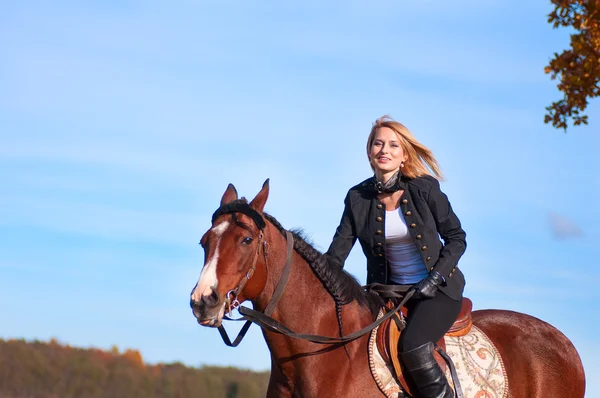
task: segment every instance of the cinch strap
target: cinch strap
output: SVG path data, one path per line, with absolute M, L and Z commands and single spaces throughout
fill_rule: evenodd
M 263 218 L 257 211 L 252 208 L 244 201 L 236 201 L 223 205 L 218 209 L 215 212 L 212 217 L 212 221 L 214 224 L 215 219 L 224 214 L 239 212 L 244 214 L 252 219 L 258 228 L 260 230 L 264 230 L 266 224 Z

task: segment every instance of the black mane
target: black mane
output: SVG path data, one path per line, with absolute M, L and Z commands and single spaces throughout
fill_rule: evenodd
M 335 300 L 336 304 L 342 305 L 347 304 L 355 300 L 370 309 L 374 320 L 383 304 L 381 299 L 375 294 L 364 290 L 359 283 L 356 278 L 339 266 L 328 264 L 326 256 L 316 249 L 307 241 L 302 230 L 296 229 L 290 231 L 294 237 L 294 250 L 304 258 L 325 288 Z M 285 230 L 275 218 L 267 213 L 263 213 L 263 216 L 279 230 L 282 235 L 285 236 Z

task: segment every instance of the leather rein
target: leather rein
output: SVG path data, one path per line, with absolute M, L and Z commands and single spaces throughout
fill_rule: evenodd
M 213 215 L 213 221 L 222 214 L 239 212 L 248 216 L 254 221 L 260 232 L 256 251 L 251 266 L 236 288 L 227 292 L 225 304 L 229 317 L 224 315 L 224 319 L 234 321 L 246 321 L 233 343 L 222 325 L 217 328 L 226 346 L 237 347 L 244 337 L 253 322 L 262 328 L 273 332 L 319 344 L 343 344 L 356 339 L 370 332 L 398 312 L 403 305 L 411 298 L 414 292 L 409 286 L 372 284 L 364 286 L 365 289 L 373 291 L 386 298 L 403 298 L 398 304 L 375 322 L 355 332 L 339 337 L 333 337 L 301 333 L 297 333 L 283 325 L 271 316 L 284 291 L 288 281 L 291 269 L 294 239 L 292 233 L 286 230 L 287 251 L 286 262 L 275 290 L 264 311 L 260 312 L 240 305 L 237 296 L 256 271 L 256 263 L 262 246 L 265 259 L 265 265 L 268 271 L 267 259 L 268 255 L 267 242 L 263 240 L 264 236 L 265 221 L 261 215 L 244 202 L 235 202 L 220 207 Z M 243 316 L 235 320 L 230 318 L 234 308 Z

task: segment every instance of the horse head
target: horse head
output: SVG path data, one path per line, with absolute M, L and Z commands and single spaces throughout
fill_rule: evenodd
M 205 258 L 200 277 L 191 293 L 190 302 L 193 313 L 200 325 L 214 327 L 220 326 L 224 315 L 245 300 L 256 298 L 263 289 L 266 281 L 266 269 L 258 268 L 260 248 L 265 253 L 264 229 L 266 224 L 262 214 L 269 192 L 269 180 L 267 179 L 254 199 L 249 203 L 243 198 L 239 200 L 235 186 L 229 184 L 222 197 L 219 209 L 213 215 L 211 227 L 203 236 L 200 242 L 204 250 Z

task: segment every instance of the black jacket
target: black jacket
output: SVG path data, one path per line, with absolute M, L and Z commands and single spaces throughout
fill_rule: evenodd
M 446 280 L 439 289 L 453 299 L 460 300 L 465 284 L 464 276 L 457 266 L 459 260 L 466 248 L 465 233 L 458 218 L 453 211 L 447 197 L 440 189 L 439 181 L 429 175 L 412 179 L 402 176 L 400 183 L 404 192 L 400 199 L 400 208 L 403 214 L 414 242 L 420 253 L 428 271 L 435 269 Z M 326 255 L 330 263 L 342 267 L 355 242 L 359 240 L 367 260 L 367 283 L 375 283 L 390 284 L 385 247 L 385 207 L 378 198 L 374 185 L 374 176 L 349 189 L 345 201 L 345 208 L 339 225 Z M 444 244 L 439 240 L 443 238 Z

